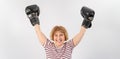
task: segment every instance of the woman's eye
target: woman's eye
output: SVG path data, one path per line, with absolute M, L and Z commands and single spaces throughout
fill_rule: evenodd
M 60 36 L 63 36 L 63 34 L 60 34 Z
M 53 35 L 56 36 L 57 38 L 57 35 Z

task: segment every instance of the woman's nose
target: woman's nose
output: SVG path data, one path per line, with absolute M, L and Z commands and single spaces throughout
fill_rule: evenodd
M 58 36 L 58 39 L 60 39 L 60 36 Z

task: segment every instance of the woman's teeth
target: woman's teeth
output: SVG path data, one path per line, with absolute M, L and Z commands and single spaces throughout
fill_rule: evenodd
M 60 40 L 55 40 L 58 42 L 62 42 L 62 39 L 58 39 Z

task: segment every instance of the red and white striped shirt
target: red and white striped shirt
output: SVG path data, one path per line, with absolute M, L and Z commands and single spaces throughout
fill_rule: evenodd
M 73 40 L 70 40 L 64 43 L 64 45 L 60 48 L 56 48 L 54 43 L 47 39 L 47 41 L 45 45 L 44 46 L 46 53 L 47 59 L 71 59 L 72 52 L 74 47 L 75 47 L 73 43 Z

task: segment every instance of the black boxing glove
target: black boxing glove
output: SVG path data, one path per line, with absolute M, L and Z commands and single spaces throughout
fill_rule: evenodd
M 81 9 L 81 14 L 84 19 L 82 23 L 82 26 L 86 28 L 86 29 L 91 27 L 92 25 L 91 21 L 93 20 L 95 14 L 94 10 L 91 9 L 87 7 L 83 6 Z
M 30 21 L 33 26 L 37 24 L 39 24 L 39 18 L 38 18 L 40 11 L 39 12 L 39 7 L 36 5 L 29 5 L 31 6 L 27 6 L 25 9 L 25 11 L 27 15 L 30 20 Z

